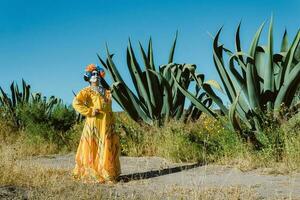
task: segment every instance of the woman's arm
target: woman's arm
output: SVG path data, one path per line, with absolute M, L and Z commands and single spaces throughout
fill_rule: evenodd
M 91 108 L 86 105 L 87 99 L 87 95 L 85 90 L 81 90 L 74 98 L 72 104 L 75 110 L 81 114 L 82 115 L 88 117 L 92 117 L 95 113 L 93 112 L 93 108 Z

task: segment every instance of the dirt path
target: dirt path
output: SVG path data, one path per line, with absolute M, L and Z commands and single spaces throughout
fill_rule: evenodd
M 245 198 L 250 198 L 249 193 L 251 193 L 251 198 L 257 199 L 300 199 L 300 174 L 286 175 L 265 174 L 263 169 L 254 170 L 254 171 L 243 172 L 238 169 L 224 166 L 212 165 L 201 166 L 200 164 L 186 163 L 172 163 L 162 158 L 156 157 L 121 157 L 122 174 L 120 178 L 120 182 L 111 188 L 117 193 L 130 195 L 134 194 L 141 197 L 154 195 L 167 196 L 171 199 L 177 199 L 178 195 L 191 199 L 199 193 L 207 193 L 207 195 L 216 195 L 228 192 L 245 193 Z M 22 161 L 22 164 L 30 165 L 34 165 L 38 164 L 42 167 L 53 169 L 62 169 L 71 171 L 74 166 L 74 154 L 63 155 L 36 157 L 29 160 Z M 253 196 L 255 192 L 255 198 Z

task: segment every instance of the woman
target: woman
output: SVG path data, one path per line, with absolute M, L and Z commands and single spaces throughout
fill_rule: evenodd
M 87 118 L 86 120 L 75 158 L 76 163 L 73 174 L 76 179 L 80 179 L 86 182 L 115 183 L 117 178 L 121 174 L 119 157 L 120 155 L 120 148 L 119 137 L 114 131 L 114 124 L 115 122 L 111 106 L 112 102 L 111 94 L 109 88 L 104 88 L 100 83 L 105 74 L 103 69 L 93 64 L 89 64 L 86 68 L 84 76 L 84 80 L 89 82 L 91 85 L 83 89 L 77 94 L 73 101 L 73 105 L 74 109 Z

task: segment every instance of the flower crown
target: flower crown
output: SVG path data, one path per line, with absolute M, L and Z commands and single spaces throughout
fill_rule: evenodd
M 100 67 L 95 65 L 96 64 L 89 64 L 88 66 L 87 64 L 85 71 L 85 75 L 88 77 L 90 77 L 92 72 L 95 71 L 97 71 L 99 76 L 103 78 L 105 77 L 105 73 L 104 69 Z

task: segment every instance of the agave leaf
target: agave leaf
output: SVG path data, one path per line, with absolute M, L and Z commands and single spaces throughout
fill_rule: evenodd
M 14 82 L 13 81 L 10 87 L 11 93 L 12 97 L 11 95 L 12 102 L 12 106 L 15 107 L 16 107 L 16 91 L 14 86 Z
M 240 89 L 242 89 L 245 95 L 248 96 L 246 82 L 245 78 L 241 75 L 240 74 L 238 71 L 238 70 L 235 69 L 234 60 L 239 59 L 236 55 L 233 55 L 229 60 L 229 68 L 231 72 L 235 78 L 235 79 L 238 84 Z M 246 66 L 245 69 L 246 71 Z M 238 89 L 237 87 L 236 89 Z
M 247 80 L 247 88 L 249 100 L 250 106 L 251 104 L 252 109 L 259 112 L 261 110 L 259 96 L 260 98 L 259 89 L 256 88 L 257 84 L 258 79 L 259 81 L 257 74 L 255 70 L 255 66 L 252 64 L 248 63 L 247 66 L 247 70 L 246 74 Z
M 218 97 L 212 89 L 211 87 L 212 83 L 211 85 L 209 82 L 213 83 L 217 83 L 217 84 L 214 85 L 218 88 L 219 86 L 220 88 L 219 84 L 216 81 L 212 80 L 205 83 L 204 82 L 204 75 L 202 74 L 198 74 L 192 73 L 192 75 L 194 79 L 196 82 L 196 86 L 198 86 L 200 91 L 200 88 L 201 86 L 206 93 L 220 108 L 224 114 L 226 114 L 228 113 L 228 109 L 226 107 L 223 103 L 221 99 L 221 98 Z M 197 93 L 199 92 L 196 89 Z
M 288 52 L 287 51 L 287 55 L 283 64 L 284 81 L 289 78 L 288 77 L 290 72 L 293 68 L 293 67 L 292 63 L 295 56 L 296 49 L 299 43 L 300 39 L 300 30 L 298 30 L 297 34 Z
M 156 116 L 160 115 L 163 104 L 163 99 L 161 94 L 162 94 L 163 89 L 164 88 L 160 87 L 160 80 L 159 82 L 157 74 L 154 74 L 149 71 L 151 71 L 150 69 L 146 69 L 146 73 L 148 73 L 151 80 L 151 87 L 153 92 L 153 96 L 151 96 L 151 101 L 154 108 L 153 109 L 155 113 L 155 117 Z M 156 70 L 151 70 L 154 71 Z
M 22 93 L 20 93 L 18 85 L 16 83 L 15 87 L 15 91 L 16 101 L 16 105 L 22 104 L 23 103 L 22 100 Z
M 287 52 L 289 48 L 288 37 L 286 28 L 285 30 L 282 41 L 281 48 L 281 52 Z
M 267 52 L 268 62 L 266 68 L 265 66 L 264 83 L 264 93 L 266 94 L 265 97 L 267 101 L 267 109 L 270 113 L 271 111 L 273 106 L 272 103 L 273 102 L 272 99 L 273 98 L 271 94 L 275 93 L 274 92 L 274 75 L 273 56 L 273 17 L 271 17 L 271 20 L 269 28 L 268 37 L 268 45 Z M 268 94 L 269 92 L 269 96 Z
M 235 39 L 235 44 L 237 53 L 243 52 L 242 51 L 240 39 L 240 32 L 241 22 L 240 22 L 237 29 Z M 238 59 L 237 59 L 239 63 L 241 66 L 245 66 L 246 65 L 243 57 L 243 54 L 239 54 L 238 57 Z M 246 76 L 246 69 L 244 68 L 242 68 L 242 74 L 245 79 Z
M 147 54 L 148 56 L 149 64 L 152 70 L 155 70 L 155 68 L 153 54 L 152 40 L 150 37 L 148 45 L 148 54 Z
M 210 116 L 215 118 L 217 117 L 215 113 L 213 112 L 208 108 L 201 102 L 196 98 L 198 97 L 196 97 L 187 90 L 186 90 L 183 88 L 181 86 L 175 79 L 174 75 L 172 73 L 172 77 L 174 78 L 175 83 L 181 92 L 189 99 L 190 99 L 193 104 L 195 104 L 196 107 L 200 110 L 201 110 Z
M 261 110 L 260 105 L 260 97 L 259 93 L 260 89 L 260 84 L 258 74 L 256 67 L 251 63 L 254 63 L 252 60 L 250 64 L 248 61 L 246 75 L 246 79 L 248 90 L 249 101 L 252 108 L 259 111 Z M 256 58 L 256 51 L 262 30 L 264 26 L 264 22 L 259 28 L 256 33 L 253 39 L 250 47 L 250 51 L 249 55 L 255 60 Z
M 122 90 L 121 87 L 122 86 L 120 82 L 116 82 L 112 84 L 112 94 L 114 98 L 119 104 L 130 116 L 130 117 L 136 121 L 142 120 L 141 119 L 139 114 L 137 111 L 138 108 L 132 105 L 134 104 L 130 101 L 130 98 L 123 93 L 126 92 Z
M 161 113 L 162 117 L 163 117 L 167 120 L 169 119 L 171 114 L 171 110 L 173 107 L 172 101 L 172 97 L 171 88 L 168 83 L 167 80 L 162 77 L 160 77 L 160 79 L 163 89 L 163 105 Z
M 228 50 L 230 49 L 225 48 L 223 44 L 221 44 L 218 40 L 218 43 L 217 43 L 219 47 L 221 47 L 228 56 L 232 56 L 233 52 L 232 54 L 232 51 Z M 208 34 L 214 41 L 215 38 L 212 34 L 208 32 Z M 222 28 L 224 27 L 220 28 L 220 31 Z
M 151 62 L 148 58 L 141 44 L 142 43 L 139 43 L 140 47 L 145 66 L 146 66 L 147 87 L 148 89 L 151 102 L 151 104 L 153 108 L 154 115 L 156 116 L 160 114 L 160 110 L 162 105 L 162 99 L 160 95 L 160 89 L 158 83 L 157 76 L 151 73 L 149 73 L 149 70 L 153 70 L 153 63 L 151 67 Z M 153 59 L 151 55 L 152 50 L 150 50 L 150 59 Z M 150 48 L 151 49 L 152 49 L 151 45 Z
M 177 41 L 178 31 L 176 31 L 176 33 L 174 41 L 172 46 L 170 52 L 168 63 L 172 63 L 173 61 L 175 49 Z
M 130 102 L 130 104 L 124 105 L 122 106 L 127 110 L 129 110 L 133 108 L 143 120 L 145 122 L 151 125 L 153 124 L 153 122 L 148 114 L 144 112 L 146 111 L 141 109 L 143 106 L 138 99 L 126 85 L 119 82 L 113 84 L 113 87 L 116 94 L 116 96 L 119 100 L 120 102 L 124 102 L 122 101 L 122 97 L 117 91 L 123 92 L 121 91 L 126 91 L 127 96 L 128 94 L 127 98 Z M 132 111 L 131 111 L 128 113 L 132 113 Z M 133 106 L 130 106 L 131 105 Z
M 255 57 L 254 63 L 255 61 L 256 71 L 259 79 L 259 83 L 256 85 L 260 86 L 258 88 L 260 89 L 260 93 L 264 93 L 264 79 L 266 68 L 267 59 L 266 52 L 268 51 L 267 48 L 268 47 L 261 46 L 257 46 Z
M 4 105 L 3 97 L 1 95 L 0 97 L 0 106 L 3 107 Z
M 206 84 L 202 84 L 204 85 L 202 86 L 204 90 L 207 94 L 219 107 L 222 111 L 223 113 L 227 115 L 228 114 L 228 110 L 224 104 L 223 103 L 220 97 L 217 96 L 212 89 L 210 85 Z
M 296 49 L 295 56 L 296 61 L 299 62 L 300 62 L 300 43 L 299 43 Z
M 123 83 L 124 83 L 124 82 L 115 65 L 113 61 L 110 53 L 109 52 L 107 44 L 106 46 L 106 50 L 108 63 L 108 67 L 109 65 L 111 69 L 110 72 L 111 70 L 111 74 L 114 78 L 115 76 L 115 81 L 117 81 Z
M 240 96 L 240 92 L 239 92 L 230 107 L 229 110 L 228 114 L 231 125 L 233 129 L 233 130 L 237 130 L 241 132 L 242 130 L 241 126 L 239 124 L 236 116 L 236 112 L 239 98 Z
M 23 91 L 23 100 L 21 100 L 25 103 L 28 103 L 29 102 L 30 94 L 30 85 L 27 85 L 25 81 L 22 79 Z
M 250 48 L 249 55 L 254 58 L 255 58 L 255 56 L 256 48 L 257 48 L 260 36 L 265 23 L 263 23 L 259 28 L 256 33 L 254 37 L 250 46 Z
M 97 56 L 100 62 L 104 67 L 105 69 L 109 70 L 108 66 L 105 62 L 100 56 L 98 53 Z
M 165 120 L 168 120 L 170 116 L 170 111 L 173 106 L 172 101 L 172 94 L 171 92 L 172 90 L 167 80 L 159 73 L 153 70 L 149 70 L 149 72 L 153 73 L 158 79 L 158 81 L 161 85 L 162 91 L 163 101 L 163 105 L 161 111 L 161 115 L 167 119 Z
M 149 70 L 152 70 L 149 59 L 148 59 L 146 54 L 141 44 L 142 43 L 139 43 L 140 49 L 144 62 L 146 69 L 146 76 L 147 86 L 149 93 L 151 104 L 153 108 L 152 108 L 155 116 L 159 115 L 162 104 L 162 99 L 160 95 L 160 89 L 158 85 L 157 78 L 156 76 L 150 73 L 149 74 Z
M 223 84 L 228 97 L 231 102 L 235 99 L 236 95 L 236 91 L 232 81 L 224 65 L 222 55 L 223 48 L 218 46 L 218 41 L 222 28 L 221 28 L 214 39 L 213 48 L 213 56 L 215 65 L 220 77 Z
M 130 40 L 129 41 L 129 45 L 127 49 L 127 58 L 128 68 L 130 72 L 133 82 L 138 94 L 140 99 L 144 101 L 149 111 L 151 118 L 153 118 L 153 111 L 149 96 L 149 95 L 146 88 L 147 81 L 142 78 L 142 71 L 136 59 Z
M 193 64 L 183 64 L 185 65 L 180 65 L 177 67 L 178 71 L 175 78 L 176 78 L 176 81 L 186 90 L 188 90 L 191 78 L 190 78 L 192 73 L 196 72 L 195 71 L 196 66 Z M 176 84 L 174 84 L 174 82 L 173 78 L 171 78 L 172 82 L 173 90 L 175 93 L 173 100 L 173 104 L 176 109 L 175 114 L 176 119 L 179 119 L 182 114 L 184 109 L 185 99 L 185 95 L 178 89 Z
M 146 69 L 151 69 L 149 61 L 144 49 L 143 48 L 141 43 L 139 42 L 140 51 L 143 59 L 144 64 Z
M 26 96 L 26 84 L 23 78 L 22 81 L 22 102 L 25 102 Z
M 0 90 L 2 97 L 2 101 L 3 101 L 6 108 L 10 110 L 12 109 L 12 103 L 10 99 L 9 99 L 7 95 L 1 87 L 0 86 Z
M 293 98 L 298 87 L 300 83 L 300 61 L 293 69 L 284 83 L 278 93 L 277 97 L 275 101 L 275 107 L 274 105 L 276 111 L 278 111 L 284 102 L 285 106 L 289 107 L 292 102 Z
M 176 67 L 176 64 L 172 63 L 171 63 L 167 64 L 168 65 L 162 67 L 162 76 L 170 83 L 172 78 L 171 75 L 172 68 Z

